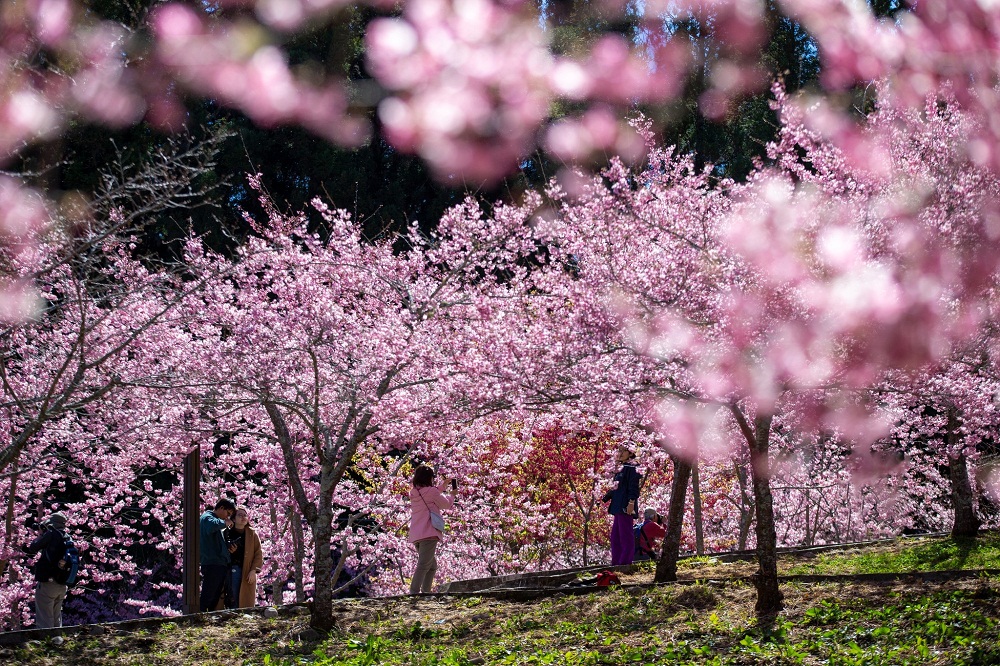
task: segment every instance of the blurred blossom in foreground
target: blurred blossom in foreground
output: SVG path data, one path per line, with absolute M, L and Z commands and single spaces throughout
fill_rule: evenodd
M 48 222 L 49 214 L 45 199 L 37 192 L 24 186 L 16 179 L 6 176 L 0 176 L 0 321 L 11 324 L 31 316 L 37 307 L 37 296 L 28 278 L 30 271 L 28 267 L 36 244 L 35 239 Z
M 267 44 L 267 35 L 259 26 L 251 22 L 233 23 L 213 22 L 191 9 L 177 4 L 171 4 L 159 8 L 152 17 L 152 25 L 157 38 L 157 54 L 161 63 L 167 67 L 185 84 L 200 94 L 219 97 L 222 102 L 241 109 L 256 122 L 266 126 L 281 124 L 299 124 L 336 143 L 349 146 L 358 145 L 367 137 L 367 123 L 348 114 L 348 104 L 344 90 L 338 85 L 315 86 L 298 79 L 289 68 L 285 53 L 275 46 Z
M 587 111 L 579 119 L 567 119 L 556 122 L 547 131 L 545 146 L 546 150 L 555 157 L 567 162 L 584 162 L 596 153 L 602 156 L 617 155 L 628 162 L 634 162 L 640 158 L 644 151 L 643 140 L 625 120 L 621 119 L 610 109 L 599 107 Z
M 535 131 L 548 114 L 552 97 L 546 83 L 553 63 L 545 35 L 535 22 L 525 20 L 519 12 L 486 0 L 473 0 L 453 3 L 446 0 L 412 0 L 406 4 L 401 18 L 372 21 L 367 36 L 369 70 L 394 94 L 380 103 L 378 113 L 388 139 L 400 149 L 420 154 L 441 178 L 455 174 L 477 181 L 495 181 L 510 172 L 533 147 Z

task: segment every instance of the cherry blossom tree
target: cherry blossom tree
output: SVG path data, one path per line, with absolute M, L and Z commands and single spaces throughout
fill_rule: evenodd
M 554 188 L 549 194 L 564 203 L 549 228 L 586 285 L 573 293 L 574 308 L 595 297 L 607 311 L 620 313 L 619 329 L 639 333 L 631 345 L 660 366 L 656 390 L 686 401 L 661 415 L 660 428 L 689 459 L 705 441 L 726 440 L 705 427 L 696 404 L 726 408 L 749 451 L 761 573 L 759 610 L 765 614 L 778 608 L 770 448 L 774 427 L 833 432 L 862 446 L 878 438 L 879 411 L 853 394 L 872 386 L 880 368 L 918 369 L 935 359 L 984 312 L 982 279 L 967 279 L 990 260 L 980 253 L 996 182 L 989 168 L 972 161 L 961 138 L 974 132 L 975 118 L 963 112 L 955 97 L 932 97 L 923 112 L 901 111 L 889 101 L 866 121 L 864 139 L 879 142 L 885 163 L 879 172 L 853 166 L 840 148 L 806 127 L 804 112 L 775 89 L 785 122 L 770 153 L 775 166 L 762 169 L 744 186 L 721 183 L 710 189 L 705 175 L 692 173 L 690 164 L 654 150 L 650 168 L 634 174 L 617 164 L 572 196 Z M 941 267 L 932 295 L 918 296 L 907 280 L 928 279 L 927 266 Z M 881 278 L 898 288 L 890 301 L 883 291 L 858 290 L 862 283 Z M 684 473 L 675 474 L 674 506 L 684 506 Z M 916 181 L 924 188 L 919 206 L 906 208 Z M 912 336 L 917 321 L 928 335 Z M 905 223 L 894 228 L 887 225 L 887 216 Z M 891 89 L 879 98 L 891 100 Z
M 84 553 L 90 563 L 115 563 L 111 569 L 87 567 L 84 584 L 104 584 L 138 572 L 138 564 L 124 552 L 150 534 L 139 523 L 150 524 L 149 496 L 153 489 L 143 487 L 143 467 L 156 467 L 148 463 L 151 449 L 159 452 L 160 460 L 177 462 L 188 444 L 176 425 L 186 403 L 180 390 L 165 402 L 160 388 L 175 384 L 174 369 L 187 344 L 180 318 L 191 289 L 169 272 L 153 273 L 130 255 L 128 239 L 107 238 L 90 254 L 77 254 L 75 261 L 50 267 L 38 281 L 44 304 L 37 315 L 3 331 L 3 420 L 8 438 L 3 447 L 5 514 L 0 571 L 11 582 L 10 615 L 21 618 L 17 605 L 24 595 L 24 564 L 16 555 L 27 536 L 23 521 L 33 516 L 36 524 L 56 506 L 66 509 L 71 527 L 89 544 Z M 35 246 L 39 256 L 44 245 Z
M 371 490 L 394 482 L 390 466 L 378 475 L 355 479 L 356 459 L 407 451 L 428 437 L 446 444 L 450 438 L 433 437 L 503 397 L 494 386 L 484 385 L 474 367 L 454 361 L 464 348 L 477 346 L 477 332 L 484 323 L 477 308 L 486 307 L 494 279 L 482 276 L 479 269 L 497 270 L 535 251 L 530 238 L 518 238 L 524 220 L 515 216 L 487 230 L 474 210 L 459 208 L 442 225 L 442 235 L 428 241 L 411 234 L 407 253 L 396 254 L 390 242 L 367 243 L 347 214 L 313 202 L 322 219 L 322 233 L 311 230 L 305 214 L 281 214 L 265 195 L 261 200 L 269 219 L 260 223 L 248 218 L 260 235 L 243 246 L 233 260 L 206 251 L 196 239 L 189 244 L 187 262 L 191 271 L 206 281 L 192 332 L 202 350 L 189 372 L 206 386 L 205 403 L 220 430 L 252 438 L 248 454 L 287 485 L 287 494 L 308 525 L 312 541 L 313 626 L 330 629 L 333 585 L 349 558 L 371 547 L 358 522 L 372 512 Z M 500 291 L 516 290 L 516 278 L 507 277 Z M 335 525 L 340 542 L 337 562 L 332 555 Z
M 575 432 L 600 424 L 667 447 L 674 458 L 671 542 L 679 544 L 689 461 L 738 448 L 746 452 L 759 554 L 761 613 L 778 609 L 773 446 L 799 451 L 805 440 L 789 433 L 828 434 L 862 452 L 888 434 L 900 411 L 887 410 L 885 392 L 931 377 L 936 391 L 920 400 L 940 405 L 926 427 L 945 433 L 959 508 L 968 517 L 963 454 L 989 426 L 988 407 L 967 388 L 988 382 L 960 372 L 961 348 L 993 322 L 997 268 L 998 10 L 989 3 L 954 0 L 916 4 L 890 21 L 880 21 L 862 4 L 843 1 L 783 0 L 778 7 L 813 33 L 823 65 L 821 90 L 812 98 L 789 99 L 775 89 L 782 125 L 768 158 L 743 186 L 718 181 L 665 151 L 653 150 L 647 168 L 632 171 L 616 158 L 600 178 L 567 172 L 563 181 L 486 215 L 471 201 L 449 213 L 432 242 L 410 236 L 408 252 L 395 255 L 387 243 L 364 244 L 345 215 L 318 205 L 324 233 L 273 209 L 235 261 L 206 252 L 195 239 L 187 249 L 195 284 L 144 268 L 113 240 L 87 246 L 93 259 L 107 249 L 112 267 L 95 263 L 93 290 L 62 262 L 43 272 L 53 207 L 44 194 L 5 174 L 0 181 L 5 335 L 5 417 L 14 435 L 0 457 L 0 473 L 21 464 L 32 445 L 58 446 L 42 426 L 58 423 L 82 437 L 85 411 L 120 399 L 125 383 L 143 389 L 157 373 L 128 354 L 149 333 L 192 351 L 181 374 L 200 382 L 198 428 L 236 438 L 231 460 L 274 476 L 289 507 L 288 534 L 277 535 L 277 505 L 269 512 L 276 544 L 286 537 L 299 552 L 311 537 L 315 626 L 328 629 L 333 581 L 349 558 L 378 548 L 360 524 L 374 487 L 398 486 L 400 472 L 382 459 L 419 441 L 447 450 L 462 436 L 456 424 L 487 411 L 519 424 L 538 414 Z M 439 176 L 494 182 L 541 142 L 563 160 L 605 152 L 635 159 L 645 130 L 624 124 L 617 111 L 637 103 L 661 109 L 676 100 L 689 69 L 707 65 L 669 39 L 639 43 L 604 34 L 579 53 L 555 53 L 530 3 L 408 1 L 395 16 L 372 21 L 366 39 L 368 69 L 378 87 L 357 96 L 339 74 L 290 67 L 285 46 L 298 29 L 340 14 L 342 3 L 232 0 L 215 4 L 165 2 L 130 29 L 66 0 L 18 3 L 0 16 L 0 62 L 4 62 L 0 156 L 7 164 L 28 145 L 51 139 L 78 117 L 118 127 L 144 120 L 170 130 L 184 122 L 183 94 L 211 97 L 266 125 L 297 123 L 340 145 L 356 145 L 369 130 L 360 108 L 374 106 L 390 143 L 425 158 Z M 767 32 L 766 3 L 744 0 L 644 5 L 637 22 L 650 31 L 668 16 L 704 21 L 719 36 L 725 55 L 703 73 L 711 85 L 698 104 L 708 117 L 724 115 L 731 102 L 762 81 L 754 56 Z M 200 300 L 191 316 L 172 321 L 178 304 L 197 289 Z M 50 305 L 41 326 L 28 317 L 35 292 Z M 552 109 L 565 102 L 580 113 L 549 125 Z M 862 115 L 844 107 L 844 92 L 859 92 Z M 256 489 L 265 484 L 238 478 L 219 487 Z M 20 495 L 12 471 L 8 497 L 40 496 L 42 486 Z M 345 515 L 334 565 L 334 521 Z M 171 434 L 168 459 L 182 439 Z
M 209 203 L 213 186 L 200 181 L 213 168 L 220 134 L 203 142 L 177 136 L 138 165 L 99 174 L 100 187 L 89 200 L 76 199 L 43 227 L 26 230 L 28 240 L 21 247 L 0 249 L 4 273 L 32 286 L 0 332 L 0 380 L 5 438 L 0 444 L 0 481 L 6 485 L 0 575 L 9 577 L 15 602 L 24 591 L 18 583 L 24 569 L 10 564 L 26 534 L 20 522 L 30 515 L 40 519 L 50 503 L 68 496 L 113 497 L 112 506 L 122 496 L 107 489 L 125 487 L 113 464 L 106 473 L 95 473 L 93 468 L 119 456 L 112 442 L 123 429 L 115 414 L 126 415 L 129 405 L 149 404 L 148 391 L 175 384 L 172 368 L 184 345 L 184 331 L 177 322 L 187 297 L 198 286 L 169 269 L 151 270 L 135 253 L 135 238 L 131 236 L 162 212 Z M 120 533 L 122 548 L 130 546 L 141 531 L 125 526 Z M 80 481 L 92 474 L 104 481 L 104 490 Z M 124 456 L 146 457 L 121 443 Z M 80 509 L 98 515 L 97 504 L 80 504 Z M 100 547 L 89 554 L 96 560 L 108 557 Z M 147 432 L 150 442 L 164 436 L 162 432 Z M 146 413 L 161 413 L 156 400 Z M 15 604 L 9 608 L 13 617 L 20 617 Z M 123 428 L 128 433 L 140 432 L 143 428 Z
M 982 521 L 976 511 L 977 493 L 970 475 L 970 465 L 975 465 L 984 447 L 991 443 L 996 426 L 995 405 L 996 386 L 993 374 L 985 365 L 990 336 L 985 333 L 970 340 L 968 345 L 956 349 L 952 356 L 918 374 L 902 375 L 895 373 L 878 389 L 888 408 L 896 410 L 900 416 L 893 430 L 893 435 L 901 441 L 905 452 L 918 452 L 925 447 L 934 458 L 941 458 L 948 471 L 947 483 L 954 513 L 951 531 L 955 537 L 976 537 Z

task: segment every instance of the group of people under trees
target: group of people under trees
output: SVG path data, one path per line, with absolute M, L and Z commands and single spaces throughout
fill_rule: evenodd
M 619 446 L 617 460 L 621 464 L 621 468 L 614 476 L 615 487 L 604 495 L 603 500 L 609 502 L 608 513 L 613 516 L 611 535 L 611 562 L 612 566 L 627 565 L 637 560 L 656 560 L 657 543 L 665 534 L 662 518 L 655 509 L 647 508 L 643 513 L 643 522 L 636 526 L 635 521 L 638 515 L 638 502 L 643 479 L 635 467 L 635 453 L 626 446 Z
M 636 526 L 642 477 L 636 468 L 634 451 L 625 446 L 619 446 L 617 460 L 622 466 L 612 479 L 616 485 L 603 496 L 603 501 L 609 502 L 608 513 L 613 516 L 610 541 L 612 566 L 630 565 L 635 561 L 656 560 L 657 543 L 665 534 L 662 518 L 655 509 L 647 508 L 643 513 L 643 522 Z M 410 594 L 430 593 L 437 568 L 435 551 L 444 534 L 443 512 L 454 507 L 457 484 L 456 479 L 444 479 L 436 486 L 434 468 L 420 464 L 414 471 L 410 493 L 411 511 L 408 540 L 417 549 L 417 561 L 409 589 Z M 446 494 L 450 485 L 451 495 Z
M 221 498 L 199 518 L 201 586 L 200 612 L 251 607 L 256 604 L 258 579 L 263 563 L 263 550 L 259 536 L 251 526 L 248 511 L 228 498 Z M 611 531 L 611 565 L 629 565 L 634 561 L 656 559 L 656 544 L 665 534 L 662 519 L 654 509 L 645 509 L 643 522 L 636 527 L 641 480 L 632 450 L 623 446 L 619 448 L 617 460 L 622 466 L 612 479 L 616 485 L 603 496 L 613 520 Z M 436 549 L 444 534 L 444 512 L 453 508 L 457 486 L 456 479 L 448 479 L 435 486 L 435 470 L 427 465 L 419 465 L 414 472 L 409 496 L 411 504 L 408 540 L 417 550 L 417 562 L 409 588 L 410 595 L 431 592 L 437 568 Z M 40 524 L 41 533 L 25 548 L 28 554 L 41 554 L 33 569 L 36 582 L 36 628 L 62 627 L 62 608 L 68 589 L 66 580 L 71 568 L 74 576 L 76 564 L 66 554 L 76 552 L 66 531 L 66 516 L 55 511 Z
M 238 508 L 232 500 L 223 498 L 200 516 L 200 560 L 202 579 L 200 611 L 253 607 L 256 603 L 257 582 L 263 563 L 263 552 L 260 539 L 251 526 L 246 508 Z M 28 555 L 40 554 L 32 569 L 36 584 L 35 604 L 37 628 L 44 629 L 62 627 L 62 608 L 69 589 L 75 582 L 79 564 L 79 553 L 66 528 L 67 517 L 58 510 L 39 523 L 40 534 L 24 549 Z M 61 644 L 62 638 L 57 636 L 54 640 Z
M 224 607 L 230 609 L 256 606 L 257 582 L 263 563 L 263 553 L 259 537 L 250 526 L 249 515 L 244 507 L 237 508 L 232 500 L 223 497 L 217 501 L 214 509 L 206 509 L 199 519 L 200 549 L 200 564 L 202 579 L 199 608 L 202 613 Z

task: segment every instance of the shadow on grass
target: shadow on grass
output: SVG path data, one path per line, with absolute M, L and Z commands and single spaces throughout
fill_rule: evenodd
M 971 537 L 961 537 L 952 539 L 957 547 L 958 557 L 958 564 L 957 569 L 965 569 L 965 564 L 971 554 L 979 549 L 980 543 L 978 539 Z
M 996 544 L 985 543 L 983 538 L 965 537 L 956 537 L 946 539 L 939 543 L 931 544 L 914 550 L 910 558 L 925 563 L 927 568 L 933 570 L 959 570 L 967 568 L 968 560 L 974 555 L 982 551 L 996 548 Z
M 968 537 L 948 537 L 935 542 L 908 548 L 896 553 L 880 554 L 858 561 L 860 572 L 900 572 L 913 570 L 922 571 L 932 571 L 1000 568 L 1000 540 L 994 532 L 974 538 Z M 852 561 L 848 560 L 844 563 L 849 567 Z

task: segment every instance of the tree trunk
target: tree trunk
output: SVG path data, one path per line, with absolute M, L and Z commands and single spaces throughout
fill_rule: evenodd
M 282 595 L 283 585 L 283 581 L 287 580 L 287 576 L 282 578 L 273 571 L 269 571 L 271 583 L 271 603 L 275 606 L 283 605 Z M 276 535 L 279 534 L 280 528 L 276 502 L 274 494 L 269 494 L 269 516 L 271 524 L 271 532 Z
M 704 528 L 703 521 L 702 502 L 700 490 L 699 461 L 695 460 L 692 470 L 693 513 L 696 539 L 696 552 L 698 556 L 703 556 L 705 551 L 704 542 Z
M 273 401 L 265 398 L 263 405 L 274 427 L 281 449 L 293 498 L 312 529 L 314 541 L 313 586 L 313 598 L 310 627 L 326 634 L 334 628 L 332 609 L 334 582 L 332 578 L 334 571 L 332 554 L 333 532 L 333 497 L 339 483 L 349 467 L 360 442 L 378 430 L 369 426 L 372 416 L 371 412 L 360 413 L 352 404 L 341 424 L 333 431 L 340 433 L 335 436 L 330 435 L 332 429 L 323 427 L 318 415 L 318 408 L 314 409 L 314 419 L 309 423 L 312 434 L 312 444 L 320 463 L 318 498 L 315 503 L 309 500 L 303 484 L 293 439 L 283 415 Z M 379 398 L 388 392 L 396 370 L 391 370 L 383 377 L 376 392 Z M 353 428 L 353 435 L 345 440 L 345 434 Z
M 948 412 L 947 443 L 949 462 L 949 473 L 954 511 L 954 520 L 951 536 L 958 538 L 974 538 L 978 536 L 980 522 L 975 510 L 973 489 L 970 483 L 964 446 L 959 446 L 959 422 L 955 408 L 950 408 Z
M 20 607 L 23 602 L 32 603 L 20 597 L 14 597 L 11 602 L 10 613 L 11 630 L 16 631 L 20 630 L 24 627 L 23 620 L 23 613 Z M 20 581 L 20 574 L 18 570 L 12 568 L 9 579 L 9 583 L 12 589 L 16 587 Z
M 733 462 L 734 468 L 740 489 L 740 495 L 741 503 L 739 508 L 740 512 L 739 529 L 737 550 L 740 551 L 746 550 L 749 536 L 750 528 L 753 523 L 755 508 L 754 502 L 750 499 L 748 489 L 747 475 L 745 470 L 741 464 L 734 460 Z
M 16 501 L 17 485 L 19 474 L 14 472 L 10 478 L 8 501 L 5 513 L 4 526 L 5 524 L 5 534 L 3 546 L 4 552 L 12 552 L 12 544 L 14 536 L 14 520 L 16 508 Z M 6 572 L 9 565 L 9 560 L 5 559 L 0 559 L 0 579 L 2 579 Z
M 16 496 L 19 473 L 14 473 L 11 477 L 9 491 L 9 495 L 5 518 L 5 535 L 4 546 L 9 552 L 12 547 L 14 536 L 14 523 L 16 507 Z M 0 560 L 0 580 L 9 571 L 8 589 L 16 589 L 19 582 L 19 572 L 17 568 L 9 567 L 10 560 Z M 11 629 L 18 630 L 22 628 L 22 614 L 20 609 L 21 599 L 16 596 L 11 600 L 10 615 Z
M 314 537 L 314 587 L 311 611 L 310 626 L 317 631 L 328 633 L 334 629 L 334 624 L 332 611 L 333 571 L 333 562 L 331 550 L 332 536 L 332 508 L 327 506 L 321 506 L 315 522 L 312 526 Z
M 295 598 L 297 603 L 303 603 L 306 599 L 304 584 L 304 573 L 302 564 L 304 560 L 305 552 L 304 539 L 301 516 L 295 508 L 291 506 L 290 511 L 290 519 L 292 534 L 293 546 L 295 553 L 295 557 L 293 558 L 295 593 Z
M 678 580 L 676 576 L 687 488 L 691 473 L 691 465 L 677 456 L 670 455 L 674 468 L 674 476 L 671 488 L 671 498 L 668 510 L 666 531 L 661 550 L 661 555 L 657 564 L 654 582 L 669 582 Z
M 804 545 L 809 546 L 813 545 L 813 527 L 811 524 L 810 497 L 810 489 L 806 488 L 804 492 L 805 494 L 805 534 Z M 817 514 L 817 524 L 819 519 Z
M 751 458 L 752 482 L 756 508 L 756 544 L 759 568 L 754 577 L 758 595 L 756 610 L 759 617 L 773 616 L 781 610 L 783 596 L 779 589 L 778 581 L 776 551 L 776 533 L 773 508 L 773 499 L 770 486 L 769 441 L 772 415 L 760 415 L 755 418 L 753 443 L 750 448 Z

